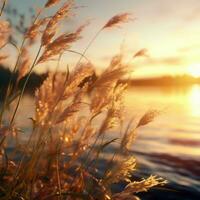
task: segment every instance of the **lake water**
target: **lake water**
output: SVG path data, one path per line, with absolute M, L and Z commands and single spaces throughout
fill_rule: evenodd
M 187 88 L 172 88 L 164 87 L 160 88 L 146 87 L 134 87 L 128 90 L 125 96 L 126 116 L 126 120 L 130 119 L 130 117 L 134 116 L 136 121 L 147 111 L 151 109 L 157 109 L 161 111 L 161 113 L 153 122 L 146 126 L 139 129 L 138 133 L 138 137 L 133 147 L 133 151 L 138 161 L 138 165 L 135 174 L 137 176 L 147 177 L 149 174 L 159 175 L 165 178 L 169 181 L 169 184 L 163 188 L 154 189 L 147 193 L 142 194 L 143 199 L 155 199 L 170 200 L 174 199 L 189 200 L 200 200 L 200 85 L 195 85 Z M 19 124 L 23 121 L 27 128 L 29 122 L 31 121 L 26 118 L 33 116 L 33 104 L 32 98 L 27 96 L 23 101 L 22 105 L 19 112 L 20 114 Z
M 138 133 L 138 137 L 133 148 L 138 160 L 139 165 L 137 173 L 141 175 L 157 174 L 167 179 L 170 183 L 163 189 L 155 190 L 145 195 L 146 199 L 176 199 L 187 200 L 200 199 L 200 85 L 196 85 L 186 88 L 166 88 L 136 87 L 129 90 L 126 96 L 126 104 L 128 108 L 128 113 L 138 116 L 148 109 L 157 109 L 163 112 L 150 124 L 140 129 Z

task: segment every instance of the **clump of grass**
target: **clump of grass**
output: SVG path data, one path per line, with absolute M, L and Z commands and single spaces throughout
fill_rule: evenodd
M 108 132 L 114 128 L 122 129 L 123 121 L 123 93 L 127 86 L 119 82 L 129 71 L 128 66 L 123 63 L 123 53 L 112 57 L 109 67 L 96 77 L 94 65 L 87 58 L 85 63 L 80 60 L 86 58 L 85 54 L 91 43 L 87 46 L 85 51 L 81 53 L 70 50 L 70 45 L 80 38 L 85 25 L 80 26 L 76 31 L 56 36 L 56 30 L 61 19 L 68 17 L 74 5 L 74 1 L 67 1 L 51 18 L 44 18 L 40 16 L 42 11 L 38 14 L 30 27 L 25 34 L 19 53 L 14 70 L 18 70 L 17 85 L 20 79 L 27 75 L 22 91 L 17 91 L 17 87 L 9 85 L 1 111 L 0 128 L 0 199 L 40 199 L 44 200 L 51 199 L 96 199 L 103 200 L 140 199 L 134 195 L 142 191 L 146 191 L 152 187 L 165 184 L 166 181 L 155 176 L 151 176 L 138 182 L 132 180 L 132 175 L 136 168 L 136 160 L 130 153 L 129 149 L 134 141 L 136 130 L 152 121 L 156 115 L 157 111 L 149 111 L 140 119 L 136 127 L 133 129 L 130 122 L 121 138 L 107 138 Z M 31 73 L 38 63 L 45 62 L 56 56 L 60 56 L 65 51 L 70 51 L 82 55 L 72 72 L 51 72 L 41 86 L 35 93 L 35 114 L 32 119 L 32 128 L 27 141 L 20 141 L 21 130 L 15 124 L 15 118 L 27 83 Z M 122 23 L 129 21 L 129 14 L 125 13 L 112 17 L 100 30 L 110 29 Z M 104 150 L 117 141 L 119 145 L 112 157 L 106 159 L 103 169 L 98 166 L 99 160 L 104 156 Z M 28 54 L 28 49 L 37 37 L 41 38 L 40 46 L 35 59 L 31 60 Z M 16 106 L 8 121 L 3 120 L 7 107 L 14 101 Z M 6 34 L 1 39 L 4 46 L 8 33 L 4 28 L 7 22 L 0 21 L 0 34 Z M 113 184 L 117 184 L 126 183 L 124 190 L 118 193 L 113 193 L 111 189 Z M 61 1 L 55 0 L 48 0 L 43 9 L 47 9 Z M 9 145 L 8 139 L 12 137 L 15 142 L 11 153 L 7 152 Z M 138 52 L 135 56 L 142 56 L 147 51 L 143 50 Z M 120 157 L 123 152 L 123 159 Z M 42 28 L 44 30 L 40 36 Z

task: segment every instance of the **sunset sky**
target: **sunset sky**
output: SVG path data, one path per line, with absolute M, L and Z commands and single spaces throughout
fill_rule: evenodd
M 74 19 L 62 26 L 67 32 L 71 28 L 81 24 L 90 19 L 91 23 L 83 35 L 85 37 L 73 47 L 73 49 L 82 52 L 84 48 L 95 34 L 105 23 L 109 18 L 118 13 L 127 12 L 132 13 L 136 20 L 124 25 L 120 28 L 105 31 L 100 34 L 92 46 L 87 52 L 87 56 L 96 64 L 99 69 L 104 68 L 108 65 L 110 58 L 118 52 L 122 43 L 124 44 L 124 50 L 128 61 L 131 57 L 138 49 L 147 48 L 149 52 L 149 57 L 145 58 L 139 58 L 130 62 L 134 71 L 133 77 L 144 77 L 166 75 L 172 75 L 188 73 L 194 76 L 200 76 L 200 28 L 199 24 L 200 18 L 200 1 L 198 0 L 148 0 L 78 0 L 77 5 L 86 6 L 75 10 L 76 15 Z M 41 7 L 47 1 L 43 0 L 9 0 L 10 5 L 17 8 L 21 13 L 27 13 L 29 7 Z M 78 57 L 67 53 L 63 61 L 71 63 L 73 59 Z M 52 62 L 47 65 L 52 65 Z

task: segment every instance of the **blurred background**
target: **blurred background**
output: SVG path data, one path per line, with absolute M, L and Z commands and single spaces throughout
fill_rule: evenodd
M 111 31 L 105 31 L 100 34 L 89 49 L 86 55 L 95 66 L 97 72 L 107 67 L 111 57 L 122 51 L 133 70 L 129 77 L 130 86 L 125 96 L 126 117 L 127 121 L 133 116 L 137 119 L 145 112 L 151 109 L 161 110 L 161 114 L 149 125 L 139 130 L 136 144 L 132 147 L 138 161 L 137 171 L 134 176 L 143 177 L 152 174 L 162 176 L 170 182 L 166 187 L 155 189 L 148 193 L 141 195 L 147 199 L 170 199 L 195 200 L 200 199 L 200 76 L 200 28 L 199 24 L 200 16 L 200 0 L 179 0 L 175 1 L 157 0 L 100 0 L 83 0 L 76 0 L 76 7 L 72 16 L 61 24 L 59 32 L 68 32 L 89 20 L 90 24 L 84 32 L 83 37 L 79 42 L 72 46 L 73 51 L 83 52 L 88 43 L 109 18 L 118 13 L 129 12 L 133 14 L 133 21 Z M 31 22 L 35 12 L 45 4 L 46 0 L 8 0 L 3 17 L 9 21 L 12 27 L 11 41 L 17 46 L 21 44 L 23 34 Z M 27 92 L 20 108 L 20 114 L 17 120 L 17 124 L 23 126 L 25 130 L 30 123 L 28 118 L 33 116 L 34 110 L 33 92 L 44 80 L 48 71 L 56 69 L 56 59 L 43 64 L 36 66 L 29 82 Z M 7 85 L 15 63 L 17 52 L 11 45 L 0 50 L 0 55 L 7 55 L 7 51 L 13 55 L 0 61 L 0 80 L 1 96 L 3 96 L 3 90 Z M 61 59 L 60 70 L 65 71 L 68 64 L 71 70 L 79 58 L 79 55 L 75 55 L 68 52 Z M 147 49 L 148 53 L 145 57 L 133 58 L 134 53 L 143 48 Z M 29 50 L 30 57 L 34 57 L 38 47 L 38 41 Z M 56 8 L 46 10 L 44 16 L 51 16 Z

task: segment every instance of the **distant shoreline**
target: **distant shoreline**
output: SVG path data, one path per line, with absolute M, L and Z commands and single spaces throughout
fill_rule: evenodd
M 166 76 L 151 78 L 146 78 L 127 80 L 121 80 L 118 82 L 128 83 L 130 87 L 158 87 L 187 87 L 191 86 L 195 84 L 200 84 L 200 76 L 199 78 L 195 78 L 191 76 L 187 75 L 184 75 L 180 76 L 173 76 L 175 77 L 170 76 Z M 2 98 L 8 86 L 11 76 L 13 77 L 12 80 L 12 84 L 15 84 L 17 79 L 17 73 L 13 74 L 12 74 L 11 70 L 1 65 L 0 66 L 0 98 Z M 26 92 L 30 93 L 34 93 L 35 89 L 39 87 L 46 78 L 48 74 L 48 72 L 42 74 L 38 74 L 33 72 L 27 85 Z M 26 78 L 25 76 L 19 83 L 19 88 L 17 89 L 21 89 Z
M 190 86 L 196 84 L 200 84 L 200 78 L 195 78 L 191 76 L 187 75 L 182 75 L 184 76 L 173 76 L 175 77 L 169 76 L 165 76 L 153 78 L 134 79 L 130 80 L 125 80 L 121 81 L 124 82 L 128 83 L 131 86 L 144 86 L 161 87 L 185 87 Z
M 11 84 L 13 85 L 17 85 L 16 84 L 17 79 L 18 73 L 17 71 L 14 75 L 11 71 L 11 70 L 5 67 L 0 65 L 0 100 L 3 100 L 9 84 L 10 79 L 11 80 Z M 34 94 L 35 89 L 39 87 L 43 82 L 46 78 L 47 77 L 47 73 L 42 74 L 40 75 L 33 72 L 31 75 L 26 88 L 25 92 L 30 94 Z M 26 78 L 26 76 L 20 80 L 17 88 L 15 88 L 21 90 L 23 86 Z

